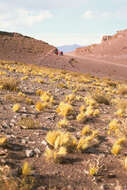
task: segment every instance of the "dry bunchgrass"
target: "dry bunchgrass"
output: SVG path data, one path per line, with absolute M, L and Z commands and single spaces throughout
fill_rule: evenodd
M 4 90 L 15 91 L 19 90 L 18 89 L 19 81 L 17 79 L 13 78 L 9 77 L 11 78 L 4 78 L 0 79 L 0 88 Z
M 34 103 L 34 101 L 30 98 L 26 96 L 26 95 L 22 93 L 23 95 L 18 94 L 20 93 L 16 94 L 10 93 L 4 96 L 4 100 L 7 102 L 14 103 L 23 103 L 29 105 L 33 105 Z
M 32 118 L 28 117 L 24 117 L 20 119 L 17 124 L 19 125 L 17 126 L 20 126 L 25 129 L 34 129 L 38 128 L 40 124 L 39 120 L 36 120 Z
M 19 178 L 15 178 L 11 176 L 8 176 L 8 177 L 4 175 L 0 177 L 0 190 L 32 190 L 35 186 L 36 182 L 35 184 L 35 178 L 32 176 L 23 177 Z
M 127 100 L 125 99 L 119 99 L 116 104 L 116 106 L 118 109 L 122 109 L 123 111 L 127 110 Z
M 23 174 L 19 177 L 15 176 L 14 178 L 11 173 L 11 169 L 8 165 L 0 166 L 0 190 L 32 190 L 34 188 L 35 184 L 35 179 L 34 177 L 30 175 L 30 171 L 29 167 L 26 162 L 23 166 L 22 173 Z
M 102 95 L 98 94 L 94 94 L 93 97 L 96 101 L 97 103 L 101 104 L 110 105 L 110 101 L 108 97 L 107 98 L 104 94 Z
M 121 85 L 118 90 L 118 94 L 121 95 L 127 95 L 127 85 Z
M 17 94 L 8 94 L 4 96 L 4 100 L 8 102 L 15 103 L 15 102 L 20 103 L 24 101 L 24 97 L 16 95 Z

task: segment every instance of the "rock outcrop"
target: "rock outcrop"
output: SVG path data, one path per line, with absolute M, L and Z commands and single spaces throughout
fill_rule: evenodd
M 112 36 L 108 35 L 103 36 L 100 44 L 94 44 L 89 46 L 78 48 L 75 51 L 76 54 L 79 55 L 88 55 L 105 56 L 126 56 L 127 54 L 127 29 L 125 30 L 117 31 L 117 33 L 116 34 Z

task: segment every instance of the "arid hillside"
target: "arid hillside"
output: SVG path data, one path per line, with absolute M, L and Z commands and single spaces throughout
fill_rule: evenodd
M 0 63 L 0 190 L 127 190 L 127 81 L 117 81 L 106 78 L 95 77 L 89 74 L 81 74 L 62 70 L 47 68 L 32 64 L 24 64 L 19 62 L 2 60 Z
M 43 41 L 39 40 L 26 36 L 24 36 L 18 33 L 1 32 L 0 30 L 0 59 L 8 60 L 12 60 L 30 63 L 32 62 L 32 64 L 35 60 L 39 61 L 43 56 L 47 55 L 47 53 L 53 53 L 55 47 L 54 47 Z
M 56 48 L 38 40 L 15 33 L 0 32 L 0 37 L 0 190 L 127 190 L 127 82 L 126 77 L 127 69 L 127 65 L 116 63 L 112 61 L 100 59 L 95 53 L 84 56 L 73 53 L 57 56 L 55 53 Z M 114 40 L 104 39 L 102 44 Z
M 126 30 L 118 31 L 117 32 L 115 35 L 111 36 L 103 36 L 100 44 L 94 44 L 89 46 L 78 48 L 75 50 L 75 54 L 77 55 L 86 56 L 96 56 L 102 59 L 105 59 L 118 62 L 120 63 L 124 63 L 124 65 L 127 61 L 127 28 Z

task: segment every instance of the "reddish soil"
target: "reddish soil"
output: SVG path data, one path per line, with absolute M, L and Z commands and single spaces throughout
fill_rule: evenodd
M 87 48 L 78 48 L 75 52 L 67 53 L 63 56 L 56 56 L 54 52 L 56 48 L 42 41 L 31 38 L 20 34 L 14 33 L 0 32 L 0 59 L 9 60 L 13 60 L 26 63 L 37 64 L 41 66 L 51 67 L 52 68 L 56 68 L 78 72 L 85 73 L 90 73 L 94 75 L 101 76 L 105 76 L 117 79 L 127 79 L 127 68 L 126 63 L 127 57 L 126 53 L 126 48 L 122 51 L 117 51 L 119 46 L 119 50 L 122 49 L 121 44 L 125 48 L 127 32 L 125 29 L 125 31 L 119 32 L 117 34 L 110 38 L 95 46 L 90 46 L 92 50 L 92 53 L 90 53 L 85 50 Z M 117 47 L 116 49 L 113 47 Z

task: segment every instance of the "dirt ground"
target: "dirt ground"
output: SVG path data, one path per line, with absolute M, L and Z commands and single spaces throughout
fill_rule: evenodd
M 32 168 L 32 174 L 30 174 L 35 180 L 33 187 L 22 188 L 22 190 L 28 189 L 39 190 L 127 190 L 127 171 L 124 165 L 124 160 L 127 155 L 127 141 L 122 145 L 119 153 L 115 155 L 111 152 L 112 147 L 116 140 L 123 137 L 127 138 L 126 129 L 126 124 L 127 120 L 126 115 L 127 107 L 125 106 L 124 114 L 119 116 L 115 114 L 118 108 L 117 105 L 120 100 L 126 101 L 127 95 L 127 85 L 125 81 L 111 80 L 106 77 L 101 78 L 88 74 L 73 73 L 68 71 L 52 69 L 35 65 L 23 64 L 15 62 L 0 61 L 0 132 L 1 138 L 6 135 L 7 141 L 5 144 L 0 146 L 0 162 L 1 168 L 7 166 L 10 168 L 9 176 L 6 176 L 5 181 L 8 181 L 10 174 L 15 181 L 22 178 L 22 166 L 26 160 Z M 89 145 L 82 151 L 78 150 L 75 148 L 73 152 L 67 152 L 61 162 L 55 162 L 53 158 L 47 160 L 44 154 L 47 147 L 50 147 L 46 140 L 46 136 L 49 131 L 59 130 L 68 133 L 76 138 L 78 142 L 81 137 L 81 132 L 84 126 L 89 125 L 91 130 L 96 131 L 97 129 L 97 135 Z M 61 101 L 63 101 L 73 107 L 72 117 L 65 116 L 69 122 L 67 126 L 61 127 L 58 126 L 58 122 L 63 119 L 62 112 L 60 116 L 57 109 Z M 43 111 L 37 111 L 36 104 L 39 101 L 43 102 L 45 100 L 41 100 L 37 90 L 41 90 L 47 92 L 53 96 L 54 102 L 52 103 L 47 99 L 48 106 Z M 87 115 L 86 119 L 80 122 L 77 118 L 81 105 L 84 105 L 86 110 L 90 105 L 93 110 L 99 109 L 98 115 Z M 109 136 L 109 124 L 114 118 L 119 122 L 120 130 L 119 135 L 116 135 L 113 131 Z M 5 83 L 12 80 L 11 85 L 14 81 L 18 81 L 16 84 L 17 90 L 12 89 Z M 22 124 L 23 118 L 31 119 L 34 124 Z M 104 99 L 102 102 L 95 98 L 98 95 L 105 97 L 106 101 Z M 20 104 L 20 108 L 16 111 L 14 111 L 13 107 L 16 103 Z M 75 95 L 73 99 L 67 99 L 66 96 L 71 94 Z M 92 175 L 90 172 L 92 168 L 97 170 Z M 75 62 L 75 58 L 71 60 L 71 65 Z M 32 153 L 28 155 L 29 149 Z M 119 89 L 123 86 L 123 91 Z M 88 103 L 85 98 L 88 97 Z M 65 57 L 60 58 L 65 60 Z M 70 57 L 66 58 L 70 60 Z M 5 183 L 6 188 L 7 183 Z

